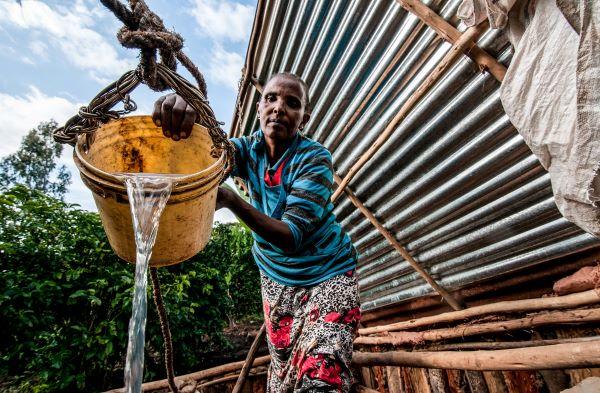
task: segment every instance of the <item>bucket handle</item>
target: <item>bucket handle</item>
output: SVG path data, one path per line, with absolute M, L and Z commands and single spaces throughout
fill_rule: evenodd
M 81 107 L 76 115 L 67 120 L 64 126 L 56 129 L 53 135 L 57 142 L 75 145 L 80 134 L 86 136 L 85 146 L 86 150 L 93 142 L 93 135 L 99 126 L 113 119 L 117 119 L 137 109 L 137 106 L 128 94 L 144 81 L 141 74 L 140 66 L 135 70 L 128 71 L 116 81 L 105 88 L 95 97 L 91 100 L 89 105 Z M 226 156 L 226 164 L 223 179 L 233 170 L 235 150 L 233 143 L 229 140 L 216 119 L 213 111 L 204 95 L 199 89 L 184 78 L 159 62 L 156 66 L 157 77 L 184 99 L 197 113 L 197 122 L 206 128 L 213 144 L 211 155 L 217 159 L 224 151 Z M 123 110 L 117 110 L 111 109 L 119 102 L 123 102 Z

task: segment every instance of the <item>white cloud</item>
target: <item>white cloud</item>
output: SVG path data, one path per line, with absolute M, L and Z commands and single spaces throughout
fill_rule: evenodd
M 225 39 L 237 42 L 241 42 L 246 41 L 250 34 L 254 15 L 254 7 L 249 5 L 244 5 L 236 2 L 228 1 L 206 0 L 194 0 L 193 5 L 192 14 L 198 23 L 202 33 L 217 40 Z
M 42 41 L 36 40 L 37 41 L 33 41 L 29 44 L 29 48 L 34 55 L 38 58 L 44 60 L 48 60 L 48 45 Z
M 54 9 L 40 1 L 23 1 L 21 7 L 16 1 L 6 0 L 0 2 L 0 24 L 9 25 L 22 29 L 29 30 L 33 33 L 42 33 L 52 48 L 59 50 L 66 59 L 77 67 L 94 72 L 102 76 L 116 76 L 135 66 L 135 60 L 120 58 L 115 48 L 101 35 L 92 29 L 98 18 L 96 9 L 89 9 L 82 1 L 77 1 L 71 9 L 59 8 Z M 45 50 L 39 43 L 33 43 L 34 47 L 29 47 L 34 53 Z M 47 51 L 49 49 L 47 43 L 42 43 Z
M 36 86 L 29 86 L 29 91 L 23 96 L 14 96 L 0 92 L 0 108 L 10 109 L 0 111 L 0 137 L 3 141 L 0 145 L 0 158 L 12 153 L 18 149 L 22 138 L 29 130 L 36 127 L 40 122 L 52 119 L 56 120 L 59 124 L 63 123 L 77 112 L 78 108 L 81 104 L 74 103 L 64 98 L 56 96 L 49 96 L 40 91 Z
M 0 108 L 11 108 L 0 112 L 0 137 L 2 141 L 0 145 L 0 158 L 17 151 L 23 137 L 30 129 L 35 128 L 40 122 L 54 119 L 61 125 L 69 118 L 75 114 L 81 104 L 76 103 L 62 97 L 46 95 L 34 86 L 29 86 L 29 92 L 23 96 L 13 96 L 0 92 Z M 96 210 L 90 193 L 80 179 L 78 172 L 73 162 L 71 155 L 72 148 L 66 144 L 59 162 L 66 165 L 71 174 L 72 183 L 66 196 L 66 201 L 80 203 L 86 210 Z
M 25 57 L 21 57 L 21 61 L 26 64 L 33 65 L 35 65 L 35 63 L 30 57 L 24 56 Z
M 239 80 L 241 78 L 244 59 L 239 53 L 229 52 L 217 45 L 213 49 L 211 53 L 210 62 L 207 70 L 212 81 L 229 87 L 237 92 Z

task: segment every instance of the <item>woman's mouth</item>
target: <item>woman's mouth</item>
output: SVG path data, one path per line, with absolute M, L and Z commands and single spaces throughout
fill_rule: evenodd
M 275 119 L 273 119 L 268 121 L 268 124 L 275 127 L 281 127 L 285 128 L 287 127 L 287 123 L 283 121 Z

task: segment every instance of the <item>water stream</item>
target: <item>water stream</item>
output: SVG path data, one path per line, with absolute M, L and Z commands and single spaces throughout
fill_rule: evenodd
M 132 305 L 132 315 L 129 325 L 125 372 L 125 393 L 140 393 L 143 378 L 145 335 L 145 331 L 147 312 L 147 271 L 158 229 L 161 214 L 171 193 L 173 185 L 180 176 L 175 175 L 138 173 L 140 174 L 119 174 L 126 186 L 130 203 L 136 247 L 135 284 Z

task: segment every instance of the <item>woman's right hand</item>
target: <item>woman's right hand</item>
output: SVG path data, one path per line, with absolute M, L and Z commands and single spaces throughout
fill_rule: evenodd
M 164 134 L 167 138 L 171 138 L 176 141 L 187 138 L 191 134 L 192 128 L 196 119 L 196 111 L 180 96 L 174 93 L 159 98 L 154 105 L 154 110 L 152 116 L 153 121 L 157 126 L 162 128 Z

